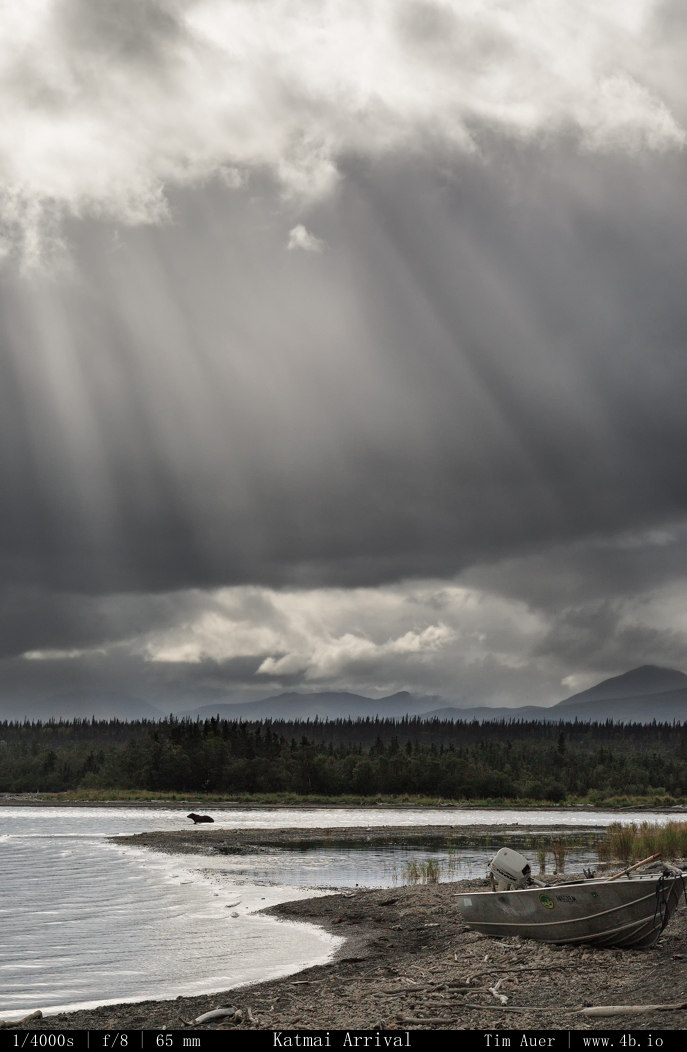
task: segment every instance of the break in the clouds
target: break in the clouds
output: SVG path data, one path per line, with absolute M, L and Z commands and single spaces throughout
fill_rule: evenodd
M 17 251 L 30 266 L 55 245 L 64 217 L 102 216 L 128 225 L 170 219 L 169 190 L 228 172 L 230 184 L 243 172 L 269 168 L 287 193 L 309 197 L 330 192 L 339 175 L 341 157 L 352 153 L 376 157 L 402 152 L 431 152 L 441 142 L 460 154 L 479 152 L 484 127 L 516 141 L 570 134 L 584 150 L 628 152 L 673 150 L 684 143 L 682 88 L 677 76 L 665 75 L 666 62 L 679 63 L 681 40 L 671 34 L 670 9 L 655 0 L 559 0 L 546 6 L 532 0 L 381 0 L 373 5 L 357 0 L 256 0 L 27 0 L 1 6 L 0 83 L 4 101 L 0 148 L 5 252 Z
M 414 581 L 374 588 L 279 590 L 250 586 L 152 596 L 55 597 L 44 610 L 41 625 L 32 626 L 34 649 L 21 651 L 27 628 L 6 637 L 0 682 L 16 713 L 20 699 L 44 698 L 48 681 L 51 695 L 74 687 L 113 691 L 143 697 L 163 711 L 258 697 L 285 690 L 352 690 L 376 697 L 402 690 L 438 695 L 455 704 L 550 704 L 622 669 L 650 659 L 671 667 L 684 663 L 687 623 L 684 614 L 684 582 L 654 580 L 651 593 L 638 594 L 636 583 L 623 592 L 597 579 L 592 589 L 579 587 L 566 606 L 560 603 L 564 582 L 560 578 L 554 599 L 536 586 L 540 575 L 585 578 L 584 553 L 572 549 L 503 564 L 496 582 L 478 570 L 459 581 Z M 19 595 L 3 611 L 3 629 L 17 622 Z M 35 598 L 23 605 L 24 615 L 36 611 Z
M 50 685 L 110 683 L 154 697 L 247 696 L 296 685 L 345 687 L 377 693 L 405 688 L 471 701 L 547 701 L 641 662 L 687 667 L 685 597 L 687 311 L 683 285 L 687 270 L 685 17 L 678 2 L 412 0 L 303 2 L 208 0 L 30 0 L 0 6 L 0 245 L 0 569 L 3 696 L 39 693 Z

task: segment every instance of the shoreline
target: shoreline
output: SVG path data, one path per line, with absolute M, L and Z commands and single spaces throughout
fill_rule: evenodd
M 519 1028 L 524 1030 L 685 1029 L 687 1014 L 681 1011 L 658 1011 L 589 1019 L 579 1014 L 579 1008 L 603 1005 L 651 1005 L 682 1002 L 684 998 L 683 961 L 687 959 L 687 914 L 680 910 L 653 949 L 641 951 L 550 945 L 516 938 L 492 939 L 470 930 L 461 921 L 452 902 L 456 891 L 485 888 L 486 880 L 477 880 L 354 891 L 288 901 L 259 912 L 284 919 L 314 923 L 345 940 L 331 961 L 274 979 L 207 994 L 113 1004 L 12 1024 L 12 1029 L 110 1029 L 125 1030 L 196 1029 L 311 1030 L 315 1029 L 398 1030 L 419 1029 L 474 1030 Z M 254 848 L 257 837 L 286 840 L 293 846 L 316 835 L 331 844 L 330 832 L 353 846 L 362 830 L 350 828 L 333 830 L 186 830 L 112 838 L 167 853 L 242 854 Z M 232 1007 L 237 1016 L 197 1024 L 192 1021 L 205 1012 Z M 364 836 L 380 833 L 407 842 L 408 828 L 376 829 L 363 828 Z M 410 827 L 419 834 L 427 835 L 428 827 Z M 452 827 L 438 827 L 445 835 Z M 489 990 L 501 981 L 496 994 Z
M 223 827 L 194 826 L 178 830 L 154 831 L 120 835 L 110 838 L 114 842 L 174 854 L 198 854 L 238 856 L 274 849 L 308 849 L 318 847 L 352 847 L 403 846 L 454 847 L 502 840 L 506 835 L 517 841 L 524 840 L 533 845 L 557 836 L 565 836 L 572 847 L 574 842 L 591 843 L 604 837 L 605 827 L 584 824 L 574 826 L 553 822 L 549 825 L 524 827 L 516 823 L 457 825 L 359 826 L 252 828 L 230 829 Z
M 479 801 L 401 801 L 364 798 L 356 802 L 314 801 L 302 800 L 298 802 L 267 802 L 205 799 L 191 796 L 181 799 L 154 798 L 149 800 L 101 799 L 62 799 L 59 793 L 52 797 L 27 793 L 1 793 L 0 807 L 41 807 L 138 808 L 182 810 L 189 808 L 201 808 L 220 811 L 233 810 L 249 811 L 276 810 L 296 811 L 309 810 L 411 810 L 428 811 L 435 810 L 463 812 L 477 810 L 531 812 L 549 811 L 553 814 L 563 812 L 577 815 L 582 812 L 623 814 L 630 812 L 640 812 L 648 814 L 678 814 L 687 812 L 687 804 L 656 806 L 648 802 L 621 806 L 611 803 L 593 803 L 555 804 L 546 802 L 522 803 L 516 800 L 498 803 Z
M 421 803 L 367 800 L 356 803 L 323 803 L 319 802 L 277 803 L 205 800 L 191 797 L 183 800 L 133 800 L 47 799 L 43 796 L 34 798 L 31 794 L 1 794 L 0 806 L 105 807 L 131 807 L 178 810 L 199 807 L 209 810 L 347 810 L 357 809 L 374 811 L 387 809 L 402 810 L 452 810 L 459 811 L 482 810 L 517 810 L 522 812 L 547 810 L 572 812 L 587 811 L 605 811 L 616 810 L 620 813 L 624 809 L 593 805 L 530 805 L 522 806 L 510 803 L 499 805 L 479 803 L 447 803 L 443 802 Z M 646 808 L 661 813 L 674 808 Z

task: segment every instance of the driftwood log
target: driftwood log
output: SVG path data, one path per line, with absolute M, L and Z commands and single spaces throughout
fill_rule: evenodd
M 19 1020 L 11 1021 L 0 1020 L 0 1028 L 11 1028 L 42 1018 L 42 1011 L 37 1010 L 32 1013 Z
M 687 1009 L 687 1002 L 681 1002 L 669 1004 L 627 1005 L 605 1006 L 582 1008 L 580 1014 L 587 1016 L 596 1017 L 623 1015 L 634 1015 L 654 1011 L 668 1011 L 683 1010 Z
M 207 1012 L 195 1018 L 194 1023 L 199 1024 L 207 1022 L 211 1020 L 235 1016 L 238 1010 L 233 1007 L 231 1008 L 221 1008 Z

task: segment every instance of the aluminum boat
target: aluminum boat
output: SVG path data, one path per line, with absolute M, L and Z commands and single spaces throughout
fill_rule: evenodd
M 595 944 L 629 948 L 647 948 L 654 945 L 673 915 L 681 899 L 685 898 L 685 874 L 669 866 L 659 873 L 638 875 L 629 872 L 617 879 L 589 879 L 548 886 L 531 886 L 456 895 L 457 908 L 468 926 L 486 935 L 501 937 L 514 935 L 551 943 Z

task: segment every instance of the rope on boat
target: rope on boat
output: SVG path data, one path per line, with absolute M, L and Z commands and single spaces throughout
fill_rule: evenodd
M 675 869 L 671 869 L 665 868 L 661 874 L 657 882 L 656 891 L 656 904 L 654 916 L 654 928 L 658 919 L 660 922 L 660 933 L 664 930 L 670 918 L 670 912 L 668 909 L 668 900 L 670 896 L 673 881 L 679 879 L 681 886 L 682 894 L 687 904 L 687 889 L 685 885 L 685 879 L 683 873 L 677 873 Z M 680 895 L 678 891 L 678 900 Z

